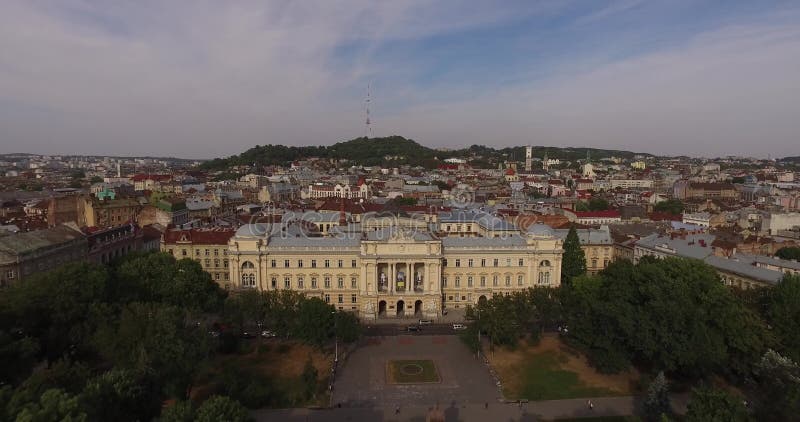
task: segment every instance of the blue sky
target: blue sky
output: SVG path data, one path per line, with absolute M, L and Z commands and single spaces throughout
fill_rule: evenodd
M 327 144 L 364 135 L 364 97 L 367 85 L 371 83 L 373 135 L 400 134 L 434 147 L 458 147 L 472 144 L 588 146 L 668 154 L 784 156 L 800 154 L 800 2 L 760 1 L 454 1 L 190 1 L 8 0 L 0 3 L 0 152 L 167 155 L 203 158 L 236 154 L 256 144 Z

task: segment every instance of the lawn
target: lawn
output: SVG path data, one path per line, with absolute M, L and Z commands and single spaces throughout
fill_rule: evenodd
M 192 397 L 198 402 L 214 394 L 228 394 L 227 390 L 234 388 L 248 393 L 246 397 L 239 397 L 240 401 L 258 403 L 257 407 L 286 407 L 327 405 L 327 384 L 333 356 L 304 344 L 288 341 L 257 339 L 243 342 L 240 352 L 227 355 L 216 355 L 198 378 Z M 316 393 L 311 397 L 305 396 L 305 388 L 301 378 L 304 366 L 309 357 L 318 373 Z
M 407 384 L 434 383 L 441 381 L 439 375 L 433 360 L 392 360 L 387 363 L 387 382 L 394 384 Z
M 514 350 L 500 349 L 490 355 L 490 362 L 498 374 L 503 385 L 503 394 L 509 399 L 549 400 L 558 399 L 628 395 L 632 393 L 633 387 L 638 379 L 638 374 L 632 371 L 614 375 L 600 374 L 590 367 L 583 356 L 563 345 L 557 337 L 545 336 L 537 346 L 523 344 Z

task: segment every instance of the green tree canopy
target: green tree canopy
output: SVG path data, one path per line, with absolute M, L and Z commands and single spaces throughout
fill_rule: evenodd
M 707 388 L 694 388 L 691 394 L 685 419 L 688 422 L 745 422 L 751 420 L 743 404 L 742 400 L 723 390 Z
M 793 260 L 797 261 L 800 260 L 800 247 L 783 247 L 776 252 L 775 256 L 782 259 Z
M 654 206 L 654 210 L 658 212 L 662 212 L 671 214 L 676 215 L 683 213 L 684 209 L 684 204 L 680 200 L 676 199 L 670 199 L 663 201 L 659 202 Z
M 197 409 L 195 422 L 217 422 L 221 421 L 232 422 L 246 422 L 251 420 L 246 408 L 237 401 L 228 397 L 222 396 L 213 396 L 207 400 Z
M 573 225 L 569 230 L 563 245 L 564 252 L 562 256 L 561 283 L 564 285 L 570 285 L 572 278 L 586 273 L 586 260 L 584 251 L 581 248 L 576 229 Z

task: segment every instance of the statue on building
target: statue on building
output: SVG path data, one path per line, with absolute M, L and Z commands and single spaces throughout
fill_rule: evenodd
M 398 271 L 396 279 L 396 283 L 398 290 L 402 290 L 405 289 L 405 282 L 406 280 L 404 271 Z
M 380 276 L 380 281 L 379 285 L 381 288 L 386 286 L 387 281 L 387 277 L 385 273 L 381 271 Z

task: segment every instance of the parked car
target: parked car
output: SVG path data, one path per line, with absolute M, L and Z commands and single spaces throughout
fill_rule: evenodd
M 251 339 L 257 337 L 256 333 L 251 331 L 243 331 L 241 335 L 242 338 L 247 339 Z
M 434 322 L 432 320 L 420 319 L 419 321 L 419 325 L 430 325 Z
M 407 330 L 410 332 L 417 332 L 421 330 L 421 327 L 415 325 L 411 325 L 407 327 Z
M 455 330 L 464 330 L 468 327 L 466 325 L 462 324 L 460 324 L 456 323 L 452 325 L 452 328 Z
M 272 332 L 274 331 L 267 330 L 265 330 L 261 332 L 261 337 L 264 338 L 272 338 L 276 337 L 276 333 Z

